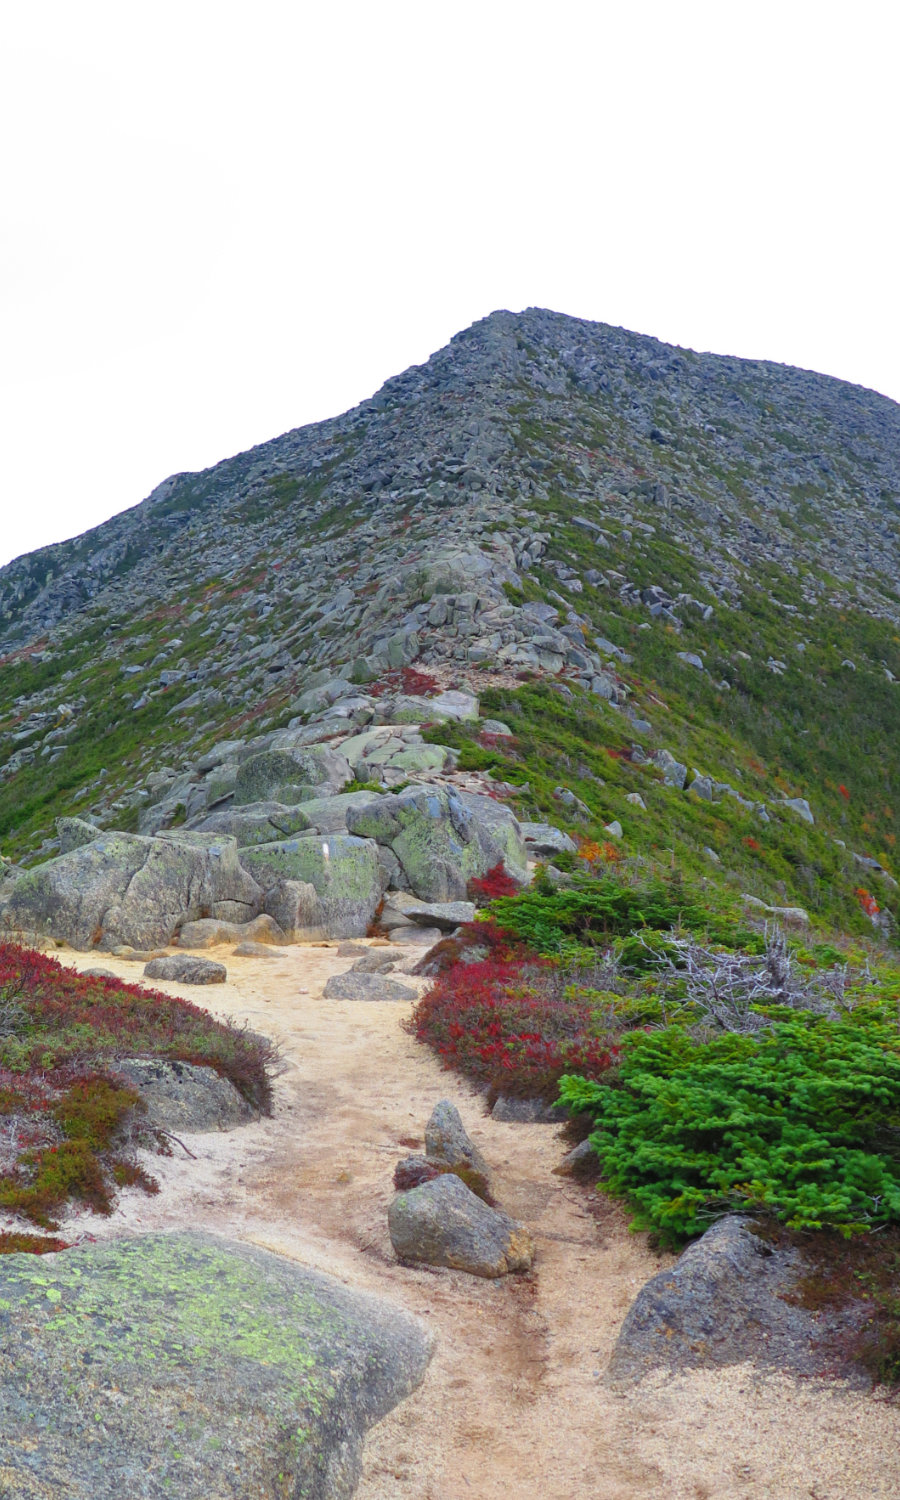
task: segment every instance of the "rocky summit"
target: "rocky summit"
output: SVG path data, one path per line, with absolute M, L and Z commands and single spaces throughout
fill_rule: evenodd
M 468 883 L 502 861 L 515 880 L 582 837 L 636 851 L 683 847 L 713 881 L 727 876 L 764 907 L 802 911 L 841 904 L 845 923 L 868 892 L 867 920 L 891 921 L 900 576 L 900 410 L 888 399 L 830 378 L 769 363 L 698 354 L 613 328 L 535 309 L 491 314 L 342 417 L 299 429 L 200 473 L 172 475 L 143 502 L 83 536 L 18 559 L 0 571 L 0 836 L 9 868 L 0 895 L 6 928 L 52 932 L 80 946 L 168 944 L 183 924 L 211 918 L 243 925 L 265 914 L 287 938 L 363 934 L 387 886 L 429 901 L 463 901 Z M 152 899 L 162 877 L 179 887 L 169 904 Z

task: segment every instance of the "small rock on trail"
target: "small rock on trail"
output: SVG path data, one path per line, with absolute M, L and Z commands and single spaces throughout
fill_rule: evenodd
M 442 1100 L 434 1108 L 425 1129 L 425 1155 L 430 1162 L 452 1168 L 462 1168 L 478 1175 L 487 1187 L 490 1177 L 490 1170 L 484 1156 L 471 1140 L 466 1131 L 457 1107 L 450 1100 Z
M 495 1278 L 530 1268 L 534 1254 L 534 1243 L 528 1230 L 507 1215 L 488 1206 L 451 1171 L 398 1195 L 389 1207 L 388 1219 L 391 1242 L 399 1259 L 455 1269 L 486 1278 Z
M 225 965 L 203 958 L 191 956 L 172 955 L 151 960 L 144 968 L 144 976 L 148 978 L 193 985 L 217 984 L 226 982 L 227 976 Z
M 350 972 L 340 975 L 333 975 L 327 982 L 322 992 L 325 999 L 355 1001 L 415 1001 L 418 997 L 416 991 L 378 973 Z

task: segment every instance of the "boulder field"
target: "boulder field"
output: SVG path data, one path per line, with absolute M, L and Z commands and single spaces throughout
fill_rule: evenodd
M 452 750 L 421 743 L 417 727 L 404 723 L 380 725 L 364 734 L 335 714 L 340 698 L 320 720 L 265 736 L 247 746 L 235 740 L 203 759 L 195 774 L 192 816 L 182 826 L 164 827 L 163 810 L 151 809 L 140 834 L 100 829 L 82 818 L 60 819 L 57 855 L 29 868 L 9 867 L 0 884 L 0 931 L 46 936 L 79 949 L 154 951 L 180 941 L 184 947 L 211 945 L 221 934 L 237 940 L 296 942 L 364 936 L 386 894 L 393 891 L 424 904 L 465 903 L 468 882 L 501 863 L 524 886 L 533 847 L 511 809 L 492 795 L 452 780 Z M 447 694 L 412 705 L 421 717 L 430 703 L 466 695 Z M 380 777 L 362 789 L 344 790 L 358 776 Z M 477 717 L 476 699 L 462 706 Z M 330 734 L 329 743 L 302 743 Z

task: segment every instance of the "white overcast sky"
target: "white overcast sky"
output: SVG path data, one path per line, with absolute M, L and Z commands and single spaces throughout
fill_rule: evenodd
M 0 1 L 0 560 L 77 533 L 138 501 L 170 472 L 199 468 L 297 425 L 339 413 L 492 309 L 537 305 L 630 328 L 698 349 L 774 359 L 845 377 L 900 399 L 900 300 L 898 296 L 899 24 L 896 4 L 599 0 L 584 4 L 496 0 L 341 0 L 331 3 L 210 0 Z

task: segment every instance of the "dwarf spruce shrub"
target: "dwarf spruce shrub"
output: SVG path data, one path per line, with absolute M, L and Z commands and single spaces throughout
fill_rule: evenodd
M 619 938 L 629 941 L 629 961 L 637 968 L 647 968 L 653 957 L 640 943 L 640 934 L 668 932 L 677 927 L 708 934 L 714 941 L 733 946 L 757 946 L 759 936 L 726 915 L 717 915 L 701 897 L 675 881 L 648 876 L 639 884 L 629 885 L 612 875 L 594 879 L 584 879 L 573 888 L 548 891 L 540 886 L 491 903 L 491 915 L 504 928 L 544 955 L 557 955 L 564 949 L 567 937 L 588 945 Z
M 730 1210 L 767 1211 L 794 1229 L 834 1228 L 847 1237 L 900 1219 L 900 1049 L 896 1025 L 883 1005 L 868 1001 L 844 1019 L 776 1012 L 771 1027 L 752 1036 L 728 1034 L 700 1042 L 680 1025 L 623 1038 L 616 1086 L 571 1075 L 561 1079 L 560 1098 L 573 1113 L 589 1112 L 596 1124 L 590 1140 L 601 1161 L 604 1190 L 627 1199 L 635 1213 L 635 1227 L 654 1230 L 666 1241 L 677 1243 L 702 1232 L 714 1218 Z

